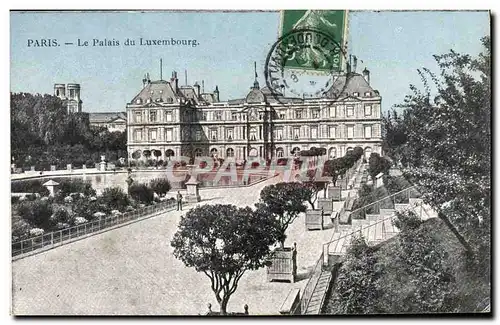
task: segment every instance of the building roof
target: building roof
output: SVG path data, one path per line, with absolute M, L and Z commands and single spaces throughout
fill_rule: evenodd
M 332 87 L 326 92 L 327 98 L 336 97 L 340 97 L 353 96 L 353 92 L 358 92 L 362 97 L 367 92 L 376 93 L 373 89 L 362 75 L 357 73 L 351 73 L 346 76 L 346 75 L 339 76 L 333 83 Z
M 152 102 L 162 102 L 169 103 L 168 98 L 171 98 L 174 102 L 178 100 L 178 95 L 174 91 L 170 82 L 162 80 L 152 81 L 146 84 L 139 94 L 135 96 L 131 102 L 132 104 L 136 104 L 138 99 L 142 104 L 147 103 L 150 98 Z
M 117 119 L 122 119 L 126 120 L 126 113 L 124 112 L 92 112 L 90 113 L 89 114 L 89 119 L 90 123 L 105 123 L 113 121 Z

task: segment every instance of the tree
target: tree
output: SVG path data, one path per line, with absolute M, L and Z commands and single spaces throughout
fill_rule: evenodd
M 159 195 L 164 195 L 171 189 L 171 185 L 167 178 L 158 178 L 150 181 L 150 186 L 153 190 L 153 191 Z
M 129 186 L 128 191 L 130 196 L 135 200 L 142 203 L 146 204 L 150 204 L 154 199 L 154 193 L 153 191 L 148 185 L 140 183 L 136 184 L 132 183 L 133 184 Z
M 204 273 L 211 280 L 211 287 L 220 306 L 221 314 L 226 314 L 228 301 L 237 288 L 240 279 L 247 270 L 255 270 L 266 265 L 266 261 L 270 254 L 270 248 L 278 239 L 278 227 L 275 220 L 269 217 L 269 214 L 253 210 L 249 207 L 239 208 L 233 205 L 218 205 L 205 205 L 196 207 L 187 212 L 181 219 L 178 230 L 175 234 L 171 244 L 174 249 L 174 256 L 179 259 L 188 267 L 194 267 L 196 271 Z
M 376 259 L 373 253 L 362 237 L 354 237 L 351 244 L 346 253 L 344 261 L 340 268 L 336 282 L 335 292 L 333 298 L 328 307 L 334 314 L 366 314 L 375 312 L 378 292 L 377 285 L 377 281 L 379 273 L 376 268 Z
M 344 158 L 334 158 L 336 159 L 328 160 L 326 161 L 324 167 L 324 174 L 332 178 L 332 182 L 335 187 L 336 183 L 339 176 L 345 173 L 346 169 L 345 168 L 345 160 L 342 159 Z
M 329 181 L 320 180 L 316 179 L 316 169 L 311 169 L 307 171 L 307 180 L 303 181 L 304 190 L 306 191 L 306 196 L 308 197 L 307 201 L 308 201 L 312 209 L 314 210 L 314 205 L 318 197 L 318 193 L 322 190 L 325 190 L 325 196 L 326 194 L 326 187 Z
M 373 153 L 370 155 L 369 162 L 368 160 L 369 165 L 368 172 L 374 181 L 377 174 L 382 173 L 387 174 L 391 166 L 391 164 L 386 158 L 382 157 L 377 153 Z
M 306 211 L 306 207 L 303 203 L 309 200 L 310 194 L 303 184 L 295 182 L 291 183 L 284 182 L 266 186 L 260 193 L 260 200 L 256 205 L 257 209 L 262 211 L 262 213 L 270 213 L 278 222 L 280 236 L 279 241 L 283 249 L 286 236 L 286 231 L 288 227 L 299 215 L 301 213 Z
M 438 215 L 448 226 L 471 256 L 481 255 L 485 265 L 489 265 L 491 214 L 490 206 L 491 170 L 491 67 L 490 38 L 486 37 L 482 39 L 484 50 L 478 57 L 474 58 L 466 54 L 459 54 L 452 50 L 447 54 L 434 56 L 440 69 L 438 75 L 425 68 L 419 71 L 424 87 L 422 91 L 413 85 L 409 85 L 412 92 L 399 107 L 405 109 L 404 124 L 408 141 L 401 145 L 406 151 L 407 166 L 403 170 L 404 174 L 423 189 L 424 194 L 423 199 L 438 211 Z

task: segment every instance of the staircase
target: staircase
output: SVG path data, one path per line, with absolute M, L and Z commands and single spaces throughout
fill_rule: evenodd
M 418 196 L 417 189 L 413 186 L 393 194 L 369 205 L 352 211 L 351 214 L 360 215 L 359 211 L 366 217 L 363 219 L 352 219 L 350 224 L 341 225 L 337 228 L 329 242 L 324 244 L 323 251 L 320 258 L 323 258 L 323 268 L 330 267 L 337 262 L 341 260 L 346 253 L 351 243 L 352 237 L 362 235 L 369 246 L 373 246 L 378 245 L 396 236 L 400 231 L 393 223 L 397 211 L 412 210 L 423 220 L 437 217 L 437 213 L 428 205 L 423 203 L 422 199 L 410 196 Z M 310 301 L 303 310 L 303 314 L 319 314 L 321 310 L 328 288 L 332 279 L 332 273 L 329 271 L 322 270 L 316 285 L 313 290 Z M 391 198 L 394 208 L 390 209 L 379 208 L 381 203 Z M 400 197 L 406 197 L 409 203 L 395 203 Z M 373 209 L 375 205 L 378 213 L 368 214 L 364 213 L 370 208 Z
M 323 270 L 317 283 L 314 291 L 304 313 L 308 315 L 315 314 L 320 314 L 327 291 L 330 284 L 332 275 L 330 271 L 325 271 Z

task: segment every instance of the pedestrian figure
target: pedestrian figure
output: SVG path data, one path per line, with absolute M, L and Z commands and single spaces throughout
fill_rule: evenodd
M 324 228 L 324 207 L 322 207 L 321 210 L 321 230 L 325 229 Z
M 181 210 L 182 212 L 182 194 L 181 196 L 180 192 L 179 190 L 176 197 L 177 201 L 177 211 Z

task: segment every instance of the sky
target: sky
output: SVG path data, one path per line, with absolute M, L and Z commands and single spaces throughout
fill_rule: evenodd
M 11 12 L 11 59 L 11 92 L 52 93 L 54 83 L 80 83 L 84 112 L 125 111 L 126 104 L 141 90 L 143 75 L 149 71 L 152 80 L 160 79 L 160 59 L 163 59 L 163 79 L 168 79 L 173 70 L 177 71 L 180 85 L 184 85 L 186 69 L 188 84 L 204 81 L 205 92 L 211 92 L 218 85 L 221 100 L 244 98 L 254 82 L 254 61 L 256 61 L 258 78 L 261 86 L 265 85 L 263 73 L 267 54 L 278 35 L 280 12 L 121 12 Z M 402 102 L 410 84 L 422 85 L 416 69 L 424 67 L 438 71 L 433 55 L 447 53 L 451 48 L 458 52 L 476 55 L 482 51 L 480 38 L 490 34 L 489 12 L 463 11 L 381 11 L 349 11 L 348 52 L 359 57 L 357 72 L 366 67 L 371 71 L 371 85 L 382 95 L 382 108 L 385 112 L 394 105 Z M 198 46 L 123 46 L 124 41 L 128 38 L 137 40 L 141 37 L 145 39 L 174 39 L 197 40 Z M 41 47 L 27 46 L 43 39 L 56 39 L 60 46 Z M 94 39 L 120 42 L 120 46 L 91 46 Z M 78 39 L 89 42 L 90 46 L 77 46 Z M 70 41 L 75 45 L 63 45 Z

